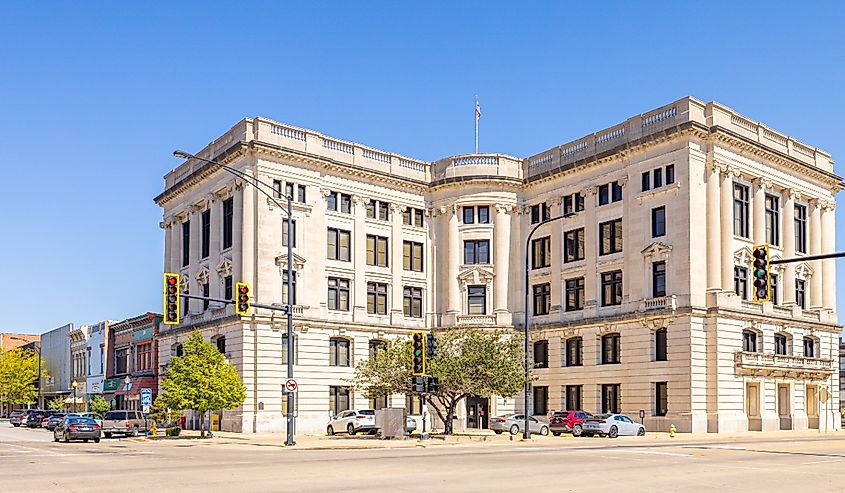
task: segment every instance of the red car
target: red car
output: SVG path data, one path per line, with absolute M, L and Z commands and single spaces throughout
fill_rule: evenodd
M 583 430 L 582 425 L 586 419 L 593 416 L 585 411 L 570 411 L 559 411 L 554 413 L 550 420 L 550 424 L 549 428 L 554 436 L 558 436 L 562 433 L 572 433 L 574 437 L 581 436 Z

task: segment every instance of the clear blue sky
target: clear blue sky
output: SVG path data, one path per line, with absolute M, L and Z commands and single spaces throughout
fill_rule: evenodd
M 2 256 L 0 331 L 42 332 L 69 322 L 88 323 L 160 310 L 163 233 L 158 226 L 162 213 L 151 199 L 163 189 L 162 176 L 178 163 L 170 154 L 175 147 L 196 151 L 243 117 L 261 115 L 426 160 L 473 150 L 473 96 L 478 93 L 482 103 L 481 150 L 527 156 L 687 95 L 717 101 L 833 154 L 840 176 L 845 162 L 845 43 L 841 34 L 845 13 L 842 3 L 744 2 L 599 2 L 536 3 L 528 8 L 493 2 L 194 2 L 6 2 L 0 17 L 0 162 L 4 176 Z M 839 313 L 845 309 L 845 284 L 840 276 Z M 837 209 L 841 249 L 845 205 Z M 24 297 L 12 289 L 24 281 Z

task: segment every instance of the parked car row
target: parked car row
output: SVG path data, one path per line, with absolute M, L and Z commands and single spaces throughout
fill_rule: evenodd
M 54 441 L 82 440 L 86 442 L 92 440 L 96 443 L 100 442 L 101 435 L 108 439 L 115 435 L 130 436 L 137 436 L 150 430 L 153 421 L 146 415 L 137 411 L 116 410 L 107 412 L 103 415 L 92 412 L 68 413 L 34 409 L 16 410 L 11 413 L 9 421 L 12 426 L 16 427 L 25 426 L 29 428 L 44 428 L 53 432 Z
M 605 414 L 593 415 L 584 411 L 562 411 L 554 413 L 547 424 L 529 415 L 529 432 L 546 436 L 551 432 L 555 437 L 565 433 L 571 433 L 574 437 L 585 436 L 596 436 L 615 438 L 619 436 L 644 436 L 646 432 L 644 425 L 633 422 L 629 417 L 621 414 Z M 509 414 L 499 417 L 493 418 L 490 422 L 489 428 L 497 434 L 505 432 L 515 435 L 524 432 L 525 418 L 524 414 Z
M 328 435 L 334 435 L 338 433 L 346 433 L 351 436 L 357 433 L 368 433 L 372 434 L 378 431 L 375 421 L 375 410 L 371 409 L 361 409 L 357 410 L 350 410 L 344 411 L 333 417 L 329 422 L 326 430 Z M 408 435 L 417 429 L 416 420 L 407 416 L 405 430 Z

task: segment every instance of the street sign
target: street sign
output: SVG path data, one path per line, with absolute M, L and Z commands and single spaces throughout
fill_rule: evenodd
M 284 388 L 285 392 L 289 393 L 293 393 L 297 391 L 298 387 L 298 385 L 297 381 L 293 378 L 287 378 L 284 384 Z
M 148 407 L 152 405 L 152 390 L 148 388 L 142 388 L 140 391 L 140 402 L 143 407 Z
M 142 408 L 142 412 L 146 414 L 150 412 L 150 406 L 146 405 L 145 404 Z

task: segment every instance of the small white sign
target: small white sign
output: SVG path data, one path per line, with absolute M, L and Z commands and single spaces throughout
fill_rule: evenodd
M 287 378 L 284 384 L 284 388 L 285 392 L 289 393 L 293 393 L 297 391 L 298 387 L 298 385 L 297 381 L 293 378 Z

